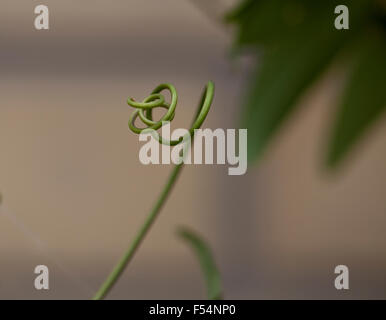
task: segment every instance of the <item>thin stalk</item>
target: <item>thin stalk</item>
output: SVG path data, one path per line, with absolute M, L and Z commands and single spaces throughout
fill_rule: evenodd
M 93 298 L 93 300 L 100 300 L 104 298 L 109 292 L 117 281 L 125 269 L 128 264 L 132 259 L 135 253 L 151 227 L 158 215 L 163 205 L 166 201 L 179 174 L 183 166 L 183 163 L 175 166 L 172 171 L 166 184 L 158 198 L 155 204 L 147 217 L 144 223 L 131 244 L 123 256 L 116 265 L 115 267 L 101 286 Z
M 185 143 L 185 149 L 191 145 L 188 142 L 193 140 L 195 129 L 199 129 L 203 123 L 210 109 L 214 94 L 214 83 L 210 80 L 205 88 L 193 122 L 191 127 L 186 135 L 177 140 L 171 140 L 169 141 L 158 135 L 156 131 L 166 123 L 174 119 L 178 96 L 176 90 L 172 84 L 162 84 L 156 87 L 150 95 L 141 102 L 137 102 L 131 98 L 126 101 L 130 106 L 136 109 L 129 118 L 129 128 L 135 133 L 140 134 L 144 132 L 150 132 L 157 137 L 159 143 L 170 146 L 174 146 L 181 143 Z M 182 161 L 174 167 L 165 186 L 141 228 L 125 253 L 95 295 L 92 300 L 100 300 L 104 298 L 112 288 L 123 272 L 132 258 L 157 217 L 171 190 L 184 164 L 183 157 Z M 157 106 L 168 110 L 159 122 L 153 120 L 152 113 L 153 108 L 157 108 Z M 171 96 L 171 100 L 170 104 L 165 102 L 165 97 L 160 93 L 164 90 L 168 90 Z M 140 128 L 136 127 L 135 122 L 138 117 L 145 124 L 149 126 L 146 128 Z M 181 158 L 187 153 L 182 152 Z

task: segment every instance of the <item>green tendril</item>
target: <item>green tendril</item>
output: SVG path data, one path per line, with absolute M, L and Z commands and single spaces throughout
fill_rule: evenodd
M 174 119 L 178 96 L 175 87 L 170 84 L 161 84 L 154 89 L 152 93 L 141 102 L 136 102 L 133 98 L 128 98 L 127 104 L 136 109 L 130 117 L 128 125 L 133 132 L 138 134 L 146 132 L 154 132 L 161 128 L 163 124 L 171 121 Z M 196 116 L 190 129 L 189 130 L 189 135 L 181 137 L 177 140 L 167 140 L 157 133 L 155 137 L 161 144 L 174 146 L 194 136 L 194 130 L 200 128 L 208 113 L 213 99 L 214 91 L 214 83 L 209 81 L 203 93 Z M 153 109 L 159 107 L 168 110 L 161 119 L 157 121 L 153 121 Z M 171 98 L 171 102 L 167 103 L 161 92 L 165 90 L 169 91 Z M 147 126 L 143 128 L 139 128 L 134 124 L 138 117 Z
M 128 125 L 133 132 L 138 134 L 150 131 L 155 132 L 163 126 L 164 124 L 173 120 L 177 103 L 178 97 L 175 87 L 170 84 L 161 84 L 154 89 L 152 93 L 141 102 L 137 102 L 130 97 L 127 101 L 128 105 L 136 109 L 130 116 Z M 101 300 L 107 295 L 119 278 L 129 263 L 154 222 L 167 198 L 183 166 L 183 161 L 179 164 L 175 165 L 162 191 L 152 209 L 135 237 L 127 250 L 102 285 L 93 298 L 95 300 Z M 188 134 L 176 140 L 167 140 L 157 133 L 156 137 L 159 143 L 171 146 L 174 146 L 190 138 L 193 139 L 195 133 L 195 129 L 199 129 L 206 118 L 212 104 L 214 93 L 214 83 L 209 81 L 204 90 L 193 122 Z M 167 110 L 163 117 L 157 121 L 153 120 L 153 109 L 159 107 Z M 160 93 L 165 90 L 169 91 L 171 98 L 171 102 L 167 103 L 164 96 Z M 147 126 L 143 128 L 139 128 L 134 124 L 138 117 Z

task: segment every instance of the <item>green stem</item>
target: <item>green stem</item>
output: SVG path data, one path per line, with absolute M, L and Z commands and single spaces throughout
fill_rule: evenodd
M 127 101 L 129 105 L 136 109 L 131 116 L 128 124 L 130 129 L 135 133 L 139 134 L 150 129 L 155 135 L 157 129 L 161 128 L 165 123 L 173 120 L 178 97 L 177 93 L 173 85 L 169 84 L 161 84 L 154 89 L 151 95 L 146 98 L 141 102 L 137 102 L 130 97 Z M 157 217 L 171 190 L 184 164 L 183 157 L 181 163 L 176 165 L 171 173 L 167 182 L 152 210 L 150 212 L 144 223 L 124 255 L 107 278 L 93 298 L 95 300 L 101 300 L 106 296 L 119 278 L 132 258 Z M 168 141 L 157 135 L 158 141 L 162 144 L 170 146 L 174 146 L 181 143 L 185 143 L 185 148 L 191 145 L 185 140 L 193 140 L 195 129 L 199 129 L 204 121 L 210 109 L 214 94 L 214 83 L 210 80 L 205 88 L 195 117 L 188 133 L 184 136 L 177 140 Z M 167 109 L 167 113 L 157 122 L 153 120 L 152 113 L 152 108 L 161 107 Z M 171 104 L 166 103 L 164 97 L 160 92 L 164 90 L 169 90 L 171 97 Z M 134 121 L 139 117 L 148 127 L 146 128 L 137 128 Z M 187 154 L 182 152 L 182 157 Z
M 157 217 L 163 205 L 168 197 L 177 178 L 184 164 L 182 163 L 175 166 L 172 171 L 166 184 L 154 206 L 147 217 L 144 223 L 131 244 L 127 250 L 124 255 L 120 260 L 104 282 L 93 298 L 93 300 L 101 300 L 107 295 L 121 275 L 130 261 L 131 261 L 135 253 L 146 235 Z

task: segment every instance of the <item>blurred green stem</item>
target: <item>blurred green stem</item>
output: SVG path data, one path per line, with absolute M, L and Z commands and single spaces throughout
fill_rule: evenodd
M 114 285 L 119 278 L 126 267 L 133 257 L 136 251 L 157 217 L 171 190 L 183 166 L 183 162 L 182 164 L 175 165 L 164 188 L 161 193 L 157 201 L 147 217 L 144 223 L 126 252 L 105 281 L 100 288 L 93 298 L 93 300 L 100 300 L 104 298 L 108 293 Z

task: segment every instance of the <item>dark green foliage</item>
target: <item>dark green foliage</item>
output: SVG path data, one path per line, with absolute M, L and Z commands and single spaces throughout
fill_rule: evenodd
M 294 112 L 298 98 L 322 73 L 339 53 L 349 51 L 350 63 L 349 68 L 357 68 L 348 74 L 353 78 L 348 80 L 349 84 L 338 117 L 329 147 L 328 164 L 334 166 L 341 160 L 362 134 L 364 130 L 379 115 L 382 108 L 386 106 L 386 101 L 381 89 L 384 83 L 385 64 L 382 57 L 386 58 L 384 28 L 384 15 L 380 14 L 384 9 L 374 1 L 354 0 L 342 2 L 330 0 L 318 1 L 296 0 L 249 0 L 243 2 L 241 6 L 228 15 L 227 20 L 237 25 L 238 29 L 235 45 L 239 48 L 252 48 L 261 58 L 256 70 L 251 76 L 249 90 L 243 112 L 242 126 L 248 128 L 248 152 L 249 160 L 257 159 L 285 120 Z M 337 30 L 334 25 L 335 16 L 334 9 L 338 4 L 345 4 L 349 9 L 349 30 Z M 358 45 L 363 54 L 348 50 L 359 37 L 364 40 Z M 377 69 L 378 64 L 380 70 L 366 73 L 367 69 Z M 356 105 L 351 105 L 354 99 Z M 372 35 L 378 33 L 377 38 Z
M 329 145 L 327 164 L 333 167 L 354 144 L 357 140 L 365 131 L 386 109 L 386 42 L 379 36 L 367 37 L 361 41 L 361 45 L 358 49 L 358 56 L 352 69 L 336 119 Z

